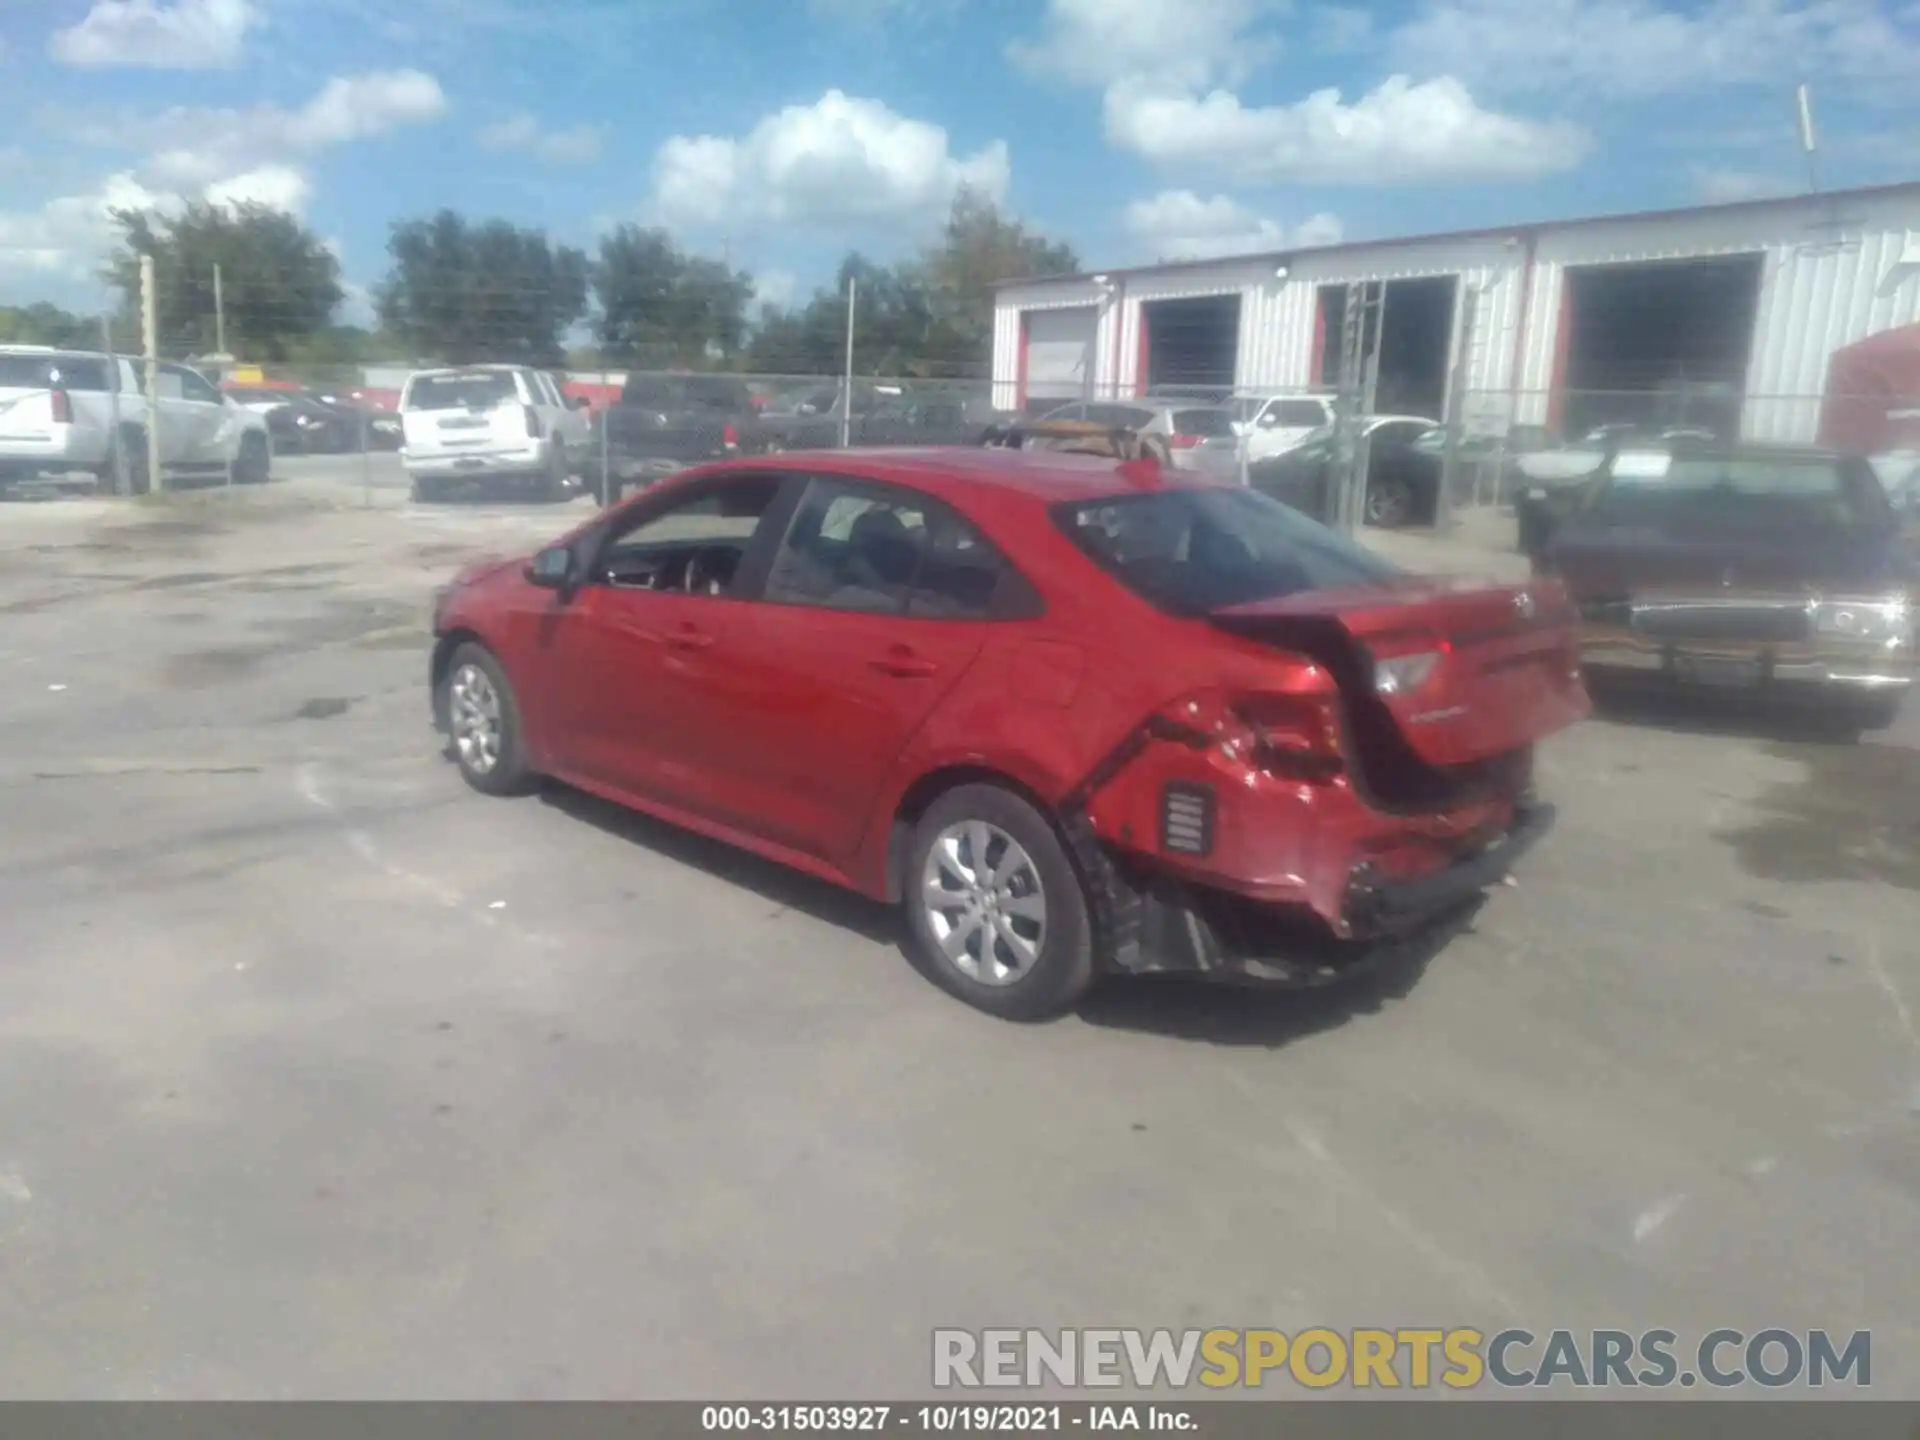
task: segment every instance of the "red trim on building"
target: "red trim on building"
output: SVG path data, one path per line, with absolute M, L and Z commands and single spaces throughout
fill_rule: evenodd
M 1030 335 L 1027 311 L 1020 311 L 1018 317 L 1018 338 L 1016 348 L 1015 398 L 1014 409 L 1015 413 L 1024 413 L 1027 402 L 1027 393 Z
M 1564 412 L 1566 378 L 1574 327 L 1573 284 L 1575 269 L 1563 266 L 1560 274 L 1561 292 L 1555 333 L 1552 368 L 1550 377 L 1546 423 L 1550 432 L 1558 433 Z

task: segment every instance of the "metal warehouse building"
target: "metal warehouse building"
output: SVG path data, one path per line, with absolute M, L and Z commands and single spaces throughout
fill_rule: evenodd
M 1472 432 L 1493 435 L 1524 426 L 1571 434 L 1611 421 L 1651 422 L 1676 394 L 1726 411 L 1724 424 L 1755 440 L 1810 441 L 1820 432 L 1822 402 L 1849 346 L 1920 321 L 1920 182 L 1875 189 L 1360 243 L 1012 283 L 996 296 L 993 369 L 996 406 L 1029 411 L 1076 398 L 1117 398 L 1156 393 L 1299 391 L 1333 388 L 1341 358 L 1342 316 L 1350 294 L 1379 299 L 1377 411 L 1457 418 Z

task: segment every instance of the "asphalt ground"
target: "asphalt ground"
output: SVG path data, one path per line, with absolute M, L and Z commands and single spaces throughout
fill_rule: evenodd
M 1920 716 L 1860 746 L 1825 742 L 1780 719 L 1689 708 L 1609 714 L 1552 741 L 1541 765 L 1562 824 L 1458 934 L 1408 954 L 1381 985 L 1300 997 L 1148 983 L 1112 984 L 1063 1022 L 1022 1028 L 978 1016 L 935 991 L 902 960 L 886 910 L 572 794 L 488 801 L 463 786 L 429 731 L 424 684 L 430 592 L 467 556 L 528 546 L 589 514 L 590 504 L 412 506 L 392 460 L 287 460 L 265 490 L 0 504 L 0 1394 L 10 1398 L 900 1397 L 927 1393 L 935 1326 L 1474 1326 L 1872 1330 L 1874 1394 L 1920 1397 Z M 1414 556 L 1443 542 L 1380 541 Z

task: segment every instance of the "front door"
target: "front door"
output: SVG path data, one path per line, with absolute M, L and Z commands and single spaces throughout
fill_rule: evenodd
M 221 449 L 226 411 L 224 399 L 205 379 L 184 366 L 165 364 L 159 366 L 156 381 L 158 397 L 158 445 L 162 466 L 205 467 L 220 463 L 226 459 Z
M 741 622 L 741 588 L 749 584 L 757 542 L 780 497 L 781 481 L 771 475 L 717 476 L 649 506 L 644 502 L 608 532 L 589 561 L 587 583 L 549 628 L 556 764 L 566 777 L 738 823 L 737 785 L 725 771 L 709 773 L 715 752 L 704 741 L 718 714 L 736 706 L 736 672 L 728 647 Z

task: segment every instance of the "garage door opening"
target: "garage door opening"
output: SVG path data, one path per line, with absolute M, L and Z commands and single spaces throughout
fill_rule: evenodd
M 1569 269 L 1558 344 L 1565 361 L 1554 388 L 1561 431 L 1569 436 L 1584 435 L 1602 425 L 1701 429 L 1727 438 L 1737 433 L 1762 275 L 1762 256 L 1746 255 L 1714 259 Z
M 1022 314 L 1020 407 L 1030 413 L 1044 411 L 1064 403 L 1092 398 L 1095 349 L 1099 318 L 1099 307 L 1073 307 L 1057 309 L 1027 311 Z
M 1230 395 L 1236 383 L 1242 298 L 1235 294 L 1146 302 L 1142 307 L 1142 340 L 1148 391 L 1198 398 L 1223 399 Z
M 1446 398 L 1453 320 L 1458 284 L 1456 275 L 1387 281 L 1384 285 L 1384 305 L 1379 318 L 1378 343 L 1380 355 L 1374 413 L 1441 418 Z M 1341 384 L 1343 333 L 1347 304 L 1347 286 L 1330 285 L 1319 288 L 1317 379 L 1322 385 L 1336 388 Z M 1362 336 L 1363 354 L 1372 337 L 1368 334 Z

